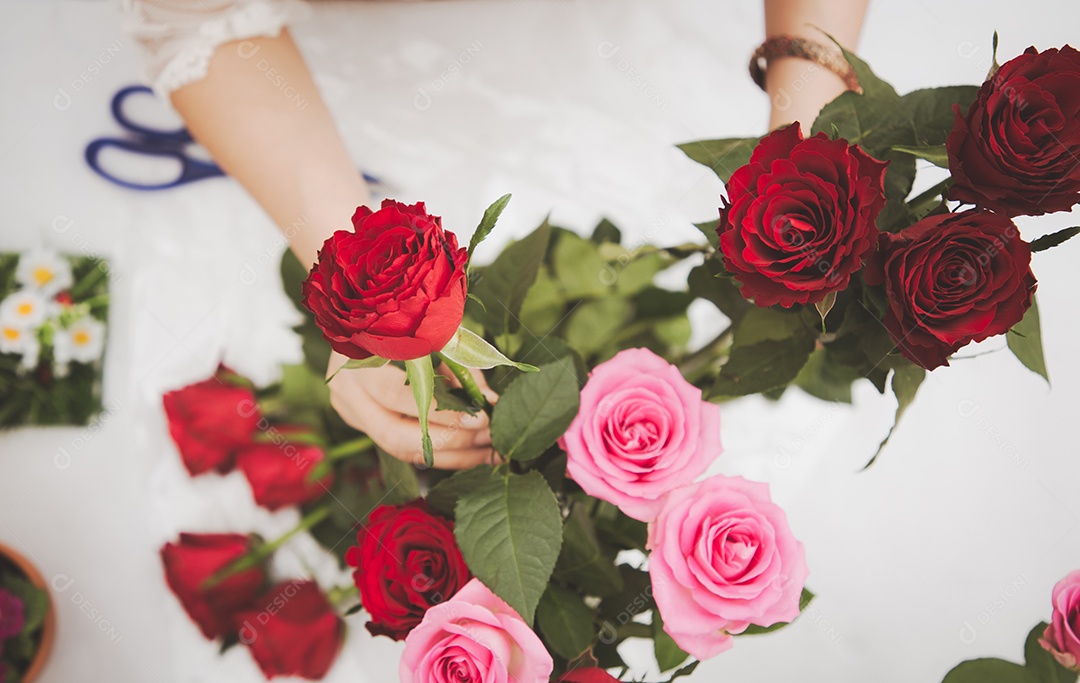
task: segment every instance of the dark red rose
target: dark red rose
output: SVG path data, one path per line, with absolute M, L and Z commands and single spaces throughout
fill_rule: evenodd
M 610 675 L 606 670 L 596 667 L 590 667 L 586 668 L 579 668 L 568 671 L 559 678 L 557 683 L 618 683 L 618 679 Z
M 235 451 L 251 442 L 251 436 L 261 418 L 255 398 L 251 390 L 225 381 L 216 376 L 207 380 L 164 394 L 163 401 L 170 433 L 180 452 L 184 464 L 191 475 L 197 475 L 212 469 L 225 473 L 233 468 Z
M 240 451 L 236 460 L 237 468 L 243 472 L 250 485 L 257 504 L 271 510 L 276 510 L 282 507 L 301 504 L 318 498 L 328 490 L 333 481 L 333 473 L 328 473 L 319 480 L 310 480 L 309 475 L 312 469 L 325 459 L 323 450 L 317 446 L 285 442 L 249 444 Z
M 1067 45 L 1062 48 L 1039 52 L 1033 47 L 1006 63 L 982 85 L 965 117 L 956 106 L 954 128 L 946 141 L 953 182 L 949 198 L 1008 215 L 1033 215 L 1070 210 L 1080 199 L 1080 69 L 1080 52 Z
M 208 589 L 203 586 L 204 582 L 218 571 L 246 553 L 249 548 L 249 537 L 237 534 L 202 534 L 182 533 L 177 543 L 167 543 L 160 551 L 167 583 L 193 621 L 197 624 L 206 638 L 213 639 L 235 632 L 239 623 L 237 614 L 250 606 L 264 584 L 265 575 L 261 567 L 257 567 L 237 572 Z
M 468 250 L 458 248 L 455 234 L 443 231 L 440 217 L 427 215 L 423 202 L 410 206 L 386 198 L 377 212 L 360 206 L 353 217 L 354 232 L 336 231 L 323 245 L 317 261 L 303 285 L 304 305 L 313 313 L 323 334 L 335 350 L 350 358 L 361 359 L 374 355 L 393 360 L 412 360 L 442 349 L 456 331 L 462 319 L 466 294 L 465 264 Z
M 344 641 L 345 625 L 314 581 L 293 580 L 277 584 L 259 599 L 254 607 L 240 615 L 241 624 L 239 634 L 241 642 L 247 645 L 267 680 L 277 676 L 297 676 L 311 680 L 322 679 L 331 667 Z
M 1031 247 L 1020 238 L 1017 228 L 1007 216 L 986 211 L 971 210 L 965 212 L 936 215 L 922 220 L 896 234 L 881 233 L 878 252 L 867 268 L 865 276 L 868 285 L 884 285 L 888 300 L 885 326 L 903 356 L 927 370 L 948 364 L 948 356 L 964 345 L 1006 332 L 1022 319 L 1032 300 L 1037 283 L 1030 269 Z
M 360 593 L 362 604 L 373 619 L 365 626 L 374 635 L 385 635 L 397 640 L 403 639 L 423 618 L 430 607 L 448 600 L 469 581 L 470 575 L 454 537 L 452 522 L 431 513 L 423 499 L 399 506 L 380 506 L 371 513 L 367 522 L 357 535 L 358 546 L 350 547 L 345 557 L 346 563 L 357 568 L 353 576 Z
M 819 302 L 830 292 L 843 290 L 875 245 L 875 221 L 884 204 L 883 179 L 887 164 L 872 158 L 843 140 L 830 140 L 822 133 L 803 141 L 798 123 L 768 134 L 756 147 L 749 163 L 734 172 L 727 184 L 727 201 L 721 209 L 718 231 L 725 266 L 741 284 L 741 295 L 763 307 L 779 304 L 785 307 Z

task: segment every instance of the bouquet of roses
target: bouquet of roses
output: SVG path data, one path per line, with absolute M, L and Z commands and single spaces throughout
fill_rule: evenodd
M 101 410 L 101 360 L 104 350 L 108 299 L 107 288 L 107 263 L 91 257 L 66 257 L 48 250 L 32 250 L 19 254 L 0 254 L 0 427 L 33 424 L 85 424 Z
M 490 206 L 466 249 L 424 207 L 385 200 L 379 209 L 358 208 L 351 227 L 328 238 L 309 274 L 288 254 L 283 261 L 283 284 L 307 316 L 301 328 L 308 367 L 287 368 L 279 385 L 259 390 L 229 372 L 165 397 L 171 431 L 191 472 L 242 468 L 260 505 L 300 505 L 306 515 L 295 531 L 270 542 L 254 536 L 189 534 L 162 549 L 169 583 L 206 636 L 248 645 L 265 674 L 321 677 L 329 668 L 345 633 L 341 615 L 364 610 L 369 633 L 404 641 L 401 681 L 611 681 L 629 671 L 619 647 L 627 638 L 651 639 L 659 670 L 675 680 L 743 638 L 791 623 L 811 599 L 804 551 L 765 484 L 708 472 L 721 453 L 719 402 L 757 392 L 774 398 L 793 384 L 825 400 L 850 401 L 851 383 L 865 377 L 883 392 L 890 383 L 902 414 L 925 375 L 965 344 L 1009 331 L 1009 346 L 1026 366 L 1044 375 L 1030 255 L 1080 233 L 1074 228 L 1026 243 L 1011 220 L 1014 215 L 1068 209 L 1080 198 L 1080 170 L 1066 161 L 1080 141 L 1073 114 L 1080 56 L 1069 47 L 1019 57 L 997 69 L 981 87 L 936 88 L 900 95 L 847 52 L 862 88 L 827 105 L 806 140 L 794 126 L 757 138 L 689 143 L 683 151 L 712 167 L 728 186 L 719 220 L 701 225 L 710 244 L 624 247 L 618 228 L 604 220 L 587 239 L 545 222 L 483 267 L 470 266 L 471 251 L 493 228 L 509 196 Z M 425 421 L 430 409 L 489 414 L 493 449 L 491 462 L 449 475 L 396 461 L 336 417 L 320 378 L 330 345 L 351 359 L 341 371 L 396 363 L 405 370 L 425 431 L 414 460 L 429 465 L 436 450 Z M 267 560 L 294 532 L 308 530 L 350 568 L 354 585 L 321 589 L 311 581 L 271 580 Z M 730 328 L 702 348 L 689 351 L 688 306 L 698 298 L 710 301 L 730 320 Z M 951 168 L 950 177 L 911 199 L 917 158 Z M 655 284 L 657 273 L 685 260 L 696 263 L 683 290 Z M 468 369 L 480 369 L 499 399 L 488 401 Z M 949 200 L 976 204 L 963 212 Z

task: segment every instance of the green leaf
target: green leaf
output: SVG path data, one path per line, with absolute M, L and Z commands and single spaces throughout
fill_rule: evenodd
M 1055 232 L 1038 238 L 1031 242 L 1031 250 L 1034 252 L 1044 251 L 1060 244 L 1080 233 L 1080 226 L 1075 226 L 1060 230 Z
M 434 384 L 434 395 L 435 407 L 437 411 L 463 412 L 472 415 L 477 414 L 482 408 L 468 394 L 463 388 L 452 385 L 450 378 L 443 375 L 436 375 L 436 380 Z
M 827 347 L 814 350 L 794 381 L 794 384 L 813 396 L 826 401 L 852 403 L 852 384 L 864 376 L 858 370 L 840 363 Z
M 1049 382 L 1048 372 L 1046 367 L 1041 334 L 1040 315 L 1036 300 L 1033 295 L 1031 306 L 1025 314 L 1022 320 L 1013 327 L 1007 334 L 1007 343 L 1009 348 L 1025 367 L 1039 375 Z
M 302 283 L 307 279 L 309 272 L 290 249 L 286 249 L 282 254 L 282 258 L 280 266 L 280 272 L 283 288 L 288 298 L 299 311 L 307 316 L 313 315 L 302 305 Z
M 749 163 L 752 154 L 761 138 L 755 137 L 697 141 L 680 144 L 678 148 L 682 151 L 692 160 L 711 168 L 723 182 L 727 183 L 736 169 Z
M 654 609 L 652 625 L 654 645 L 654 652 L 660 672 L 663 672 L 674 669 L 686 661 L 689 655 L 681 649 L 663 628 L 663 620 L 659 609 Z
M 572 660 L 587 650 L 595 634 L 592 611 L 584 603 L 581 597 L 573 591 L 561 586 L 549 584 L 541 597 L 536 610 L 536 620 L 540 632 L 546 642 L 556 654 L 567 660 Z
M 568 231 L 559 229 L 552 255 L 552 264 L 555 279 L 562 289 L 566 299 L 588 298 L 603 295 L 608 291 L 612 276 L 609 267 L 600 255 L 597 244 Z
M 893 370 L 891 385 L 898 402 L 893 425 L 886 436 L 879 445 L 873 456 L 862 469 L 869 468 L 875 462 L 894 432 L 902 416 L 913 401 L 918 389 L 925 377 L 926 373 L 924 369 L 909 362 L 906 362 Z
M 634 258 L 621 267 L 615 267 L 615 289 L 620 296 L 631 297 L 651 286 L 656 275 L 671 265 L 673 261 L 666 252 L 653 252 Z
M 915 146 L 895 145 L 890 148 L 894 151 L 910 155 L 930 162 L 936 166 L 943 168 L 948 168 L 949 162 L 948 155 L 944 144 L 929 146 Z
M 381 449 L 377 449 L 380 473 L 382 483 L 386 490 L 384 504 L 396 504 L 408 502 L 421 497 L 421 490 L 415 468 L 409 463 L 403 461 L 385 452 Z
M 528 292 L 521 306 L 519 317 L 522 326 L 529 334 L 538 339 L 544 338 L 565 318 L 566 299 L 558 283 L 548 273 L 546 266 L 540 266 L 534 283 Z
M 40 627 L 48 611 L 50 602 L 48 593 L 21 576 L 9 574 L 3 577 L 3 587 L 22 601 L 24 612 L 22 633 L 31 634 Z
M 568 317 L 565 325 L 564 336 L 567 343 L 584 356 L 595 354 L 609 345 L 617 334 L 624 326 L 631 313 L 629 304 L 624 298 L 617 296 L 609 296 L 580 303 Z
M 1025 642 L 1024 650 L 1025 654 L 1025 668 L 1031 672 L 1041 683 L 1077 683 L 1077 673 L 1071 671 L 1060 665 L 1052 655 L 1040 645 L 1039 641 L 1047 627 L 1048 623 L 1042 622 L 1030 631 Z
M 301 410 L 313 408 L 330 409 L 330 397 L 329 390 L 323 377 L 315 372 L 306 364 L 300 365 L 291 364 L 282 366 L 281 393 L 282 399 L 287 406 L 294 410 Z
M 405 361 L 407 379 L 412 391 L 418 411 L 418 419 L 422 435 L 422 445 L 425 465 L 429 467 L 433 466 L 433 447 L 429 431 L 429 414 L 434 393 L 434 371 L 430 355 L 426 355 L 420 358 Z
M 551 228 L 546 220 L 537 229 L 524 238 L 508 246 L 491 265 L 478 269 L 470 281 L 471 293 L 483 304 L 478 306 L 474 300 L 467 301 L 467 309 L 471 318 L 483 325 L 487 333 L 493 337 L 517 330 L 519 325 L 518 317 L 525 297 L 536 279 L 538 270 L 546 254 Z
M 338 373 L 344 370 L 359 369 L 378 368 L 384 366 L 389 363 L 388 359 L 383 358 L 376 356 L 371 356 L 364 359 L 349 359 L 325 380 L 327 384 L 336 377 Z
M 719 223 L 719 218 L 716 219 L 694 224 L 697 229 L 702 232 L 711 246 L 715 249 L 719 249 L 719 237 L 717 230 Z
M 486 209 L 482 218 L 478 226 L 471 237 L 468 252 L 470 259 L 475 249 L 491 232 L 495 226 L 499 217 L 511 199 L 511 194 L 508 193 L 499 198 Z
M 602 597 L 614 595 L 623 589 L 622 577 L 615 565 L 615 555 L 603 547 L 597 537 L 593 521 L 589 515 L 585 506 L 581 504 L 575 504 L 565 522 L 563 532 L 563 545 L 553 575 L 556 579 L 576 586 L 587 594 Z
M 836 302 L 837 295 L 836 292 L 829 292 L 823 299 L 815 304 L 815 308 L 818 312 L 823 323 L 834 306 Z
M 621 230 L 605 217 L 595 227 L 590 239 L 597 244 L 609 243 L 620 244 L 622 237 Z
M 750 624 L 740 635 L 757 635 L 769 633 L 776 631 L 787 626 L 792 622 L 780 622 L 766 627 Z M 800 615 L 809 605 L 815 597 L 813 593 L 804 587 L 801 594 L 799 603 Z
M 987 658 L 965 661 L 948 672 L 941 683 L 1040 683 L 1040 679 L 1031 671 L 1017 664 L 996 658 Z
M 489 369 L 501 365 L 513 367 L 524 372 L 536 372 L 537 368 L 532 365 L 512 361 L 482 338 L 464 327 L 459 327 L 451 339 L 439 354 L 467 368 Z
M 579 406 L 579 381 L 574 363 L 567 357 L 541 366 L 540 372 L 522 375 L 510 383 L 496 404 L 491 419 L 492 444 L 498 453 L 508 460 L 514 459 L 528 461 L 540 455 L 558 440 L 573 421 Z
M 704 263 L 692 269 L 688 277 L 688 286 L 691 294 L 711 302 L 733 323 L 738 322 L 747 312 L 757 308 L 740 294 L 738 285 L 729 277 L 725 277 L 723 267 L 718 258 L 707 258 Z
M 463 496 L 474 491 L 492 478 L 493 468 L 488 465 L 481 465 L 465 470 L 459 471 L 435 485 L 427 494 L 426 501 L 431 508 L 441 514 L 452 517 L 458 500 Z
M 546 587 L 559 554 L 562 541 L 562 521 L 558 502 L 541 475 L 534 471 L 521 475 L 510 474 L 492 479 L 475 491 L 461 497 L 456 504 L 455 536 L 468 566 L 474 575 L 518 612 L 528 624 L 532 624 L 535 609 Z
M 710 393 L 710 397 L 733 397 L 765 392 L 785 386 L 795 379 L 807 361 L 814 347 L 813 338 L 806 328 L 798 311 L 783 311 L 756 307 L 745 313 L 735 327 L 734 340 L 728 360 L 721 368 L 720 374 Z

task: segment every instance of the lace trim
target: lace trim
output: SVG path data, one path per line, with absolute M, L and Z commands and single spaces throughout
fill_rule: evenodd
M 218 46 L 231 41 L 255 37 L 276 37 L 287 24 L 309 17 L 311 7 L 299 0 L 284 0 L 279 2 L 252 2 L 239 9 L 203 23 L 198 31 L 162 69 L 152 85 L 153 89 L 165 102 L 169 102 L 168 94 L 184 86 L 203 79 L 208 72 L 210 59 Z

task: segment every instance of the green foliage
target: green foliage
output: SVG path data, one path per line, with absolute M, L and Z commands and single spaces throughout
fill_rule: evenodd
M 1078 674 L 1063 667 L 1039 644 L 1038 640 L 1047 627 L 1047 623 L 1039 623 L 1027 636 L 1024 647 L 1025 666 L 997 658 L 987 658 L 965 661 L 950 670 L 943 679 L 943 683 L 1076 683 Z
M 551 232 L 550 225 L 546 221 L 529 235 L 507 247 L 491 265 L 476 269 L 475 273 L 470 282 L 470 290 L 475 299 L 470 298 L 466 306 L 469 316 L 482 325 L 487 333 L 494 337 L 517 330 L 520 325 L 519 315 L 526 295 L 536 279 L 539 268 L 546 252 Z
M 1046 250 L 1056 246 L 1070 239 L 1080 233 L 1080 226 L 1075 226 L 1060 230 L 1050 234 L 1035 239 L 1030 245 L 1033 252 L 1038 252 Z
M 614 563 L 615 553 L 599 540 L 593 520 L 586 507 L 586 502 L 574 504 L 564 524 L 562 548 L 553 575 L 555 579 L 574 586 L 586 594 L 601 597 L 610 597 L 623 589 L 622 577 Z
M 712 169 L 723 182 L 727 183 L 735 170 L 749 162 L 754 149 L 761 138 L 742 138 L 696 141 L 681 144 L 677 147 L 691 159 Z
M 652 620 L 652 636 L 654 640 L 654 652 L 658 665 L 659 671 L 664 672 L 674 669 L 684 663 L 689 657 L 663 629 L 663 620 L 659 609 L 654 609 Z
M 431 356 L 424 356 L 416 359 L 405 361 L 407 380 L 411 388 L 418 411 L 418 419 L 421 432 L 423 455 L 425 464 L 429 467 L 433 465 L 433 446 L 429 431 L 429 415 L 434 394 L 434 371 Z
M 564 433 L 576 415 L 579 407 L 579 381 L 572 362 L 565 357 L 541 366 L 538 373 L 523 374 L 509 384 L 493 410 L 491 428 L 492 442 L 496 450 L 508 460 L 528 461 L 540 455 Z
M 566 660 L 572 660 L 587 650 L 595 634 L 595 628 L 593 622 L 593 611 L 584 604 L 581 597 L 573 590 L 554 584 L 549 584 L 541 597 L 536 610 L 536 620 L 540 633 L 551 650 Z
M 745 313 L 734 328 L 734 341 L 729 356 L 709 394 L 710 399 L 726 398 L 765 392 L 788 385 L 798 376 L 814 348 L 813 333 L 801 311 L 783 311 L 772 309 L 753 308 Z
M 1008 347 L 1024 366 L 1049 381 L 1043 350 L 1039 311 L 1036 300 L 1033 295 L 1031 306 L 1025 314 L 1022 320 L 1013 327 L 1006 335 Z
M 511 194 L 505 194 L 490 205 L 486 210 L 478 226 L 471 237 L 468 249 L 468 254 L 470 258 L 478 245 L 485 240 L 494 228 L 498 219 L 509 202 L 511 198 Z
M 895 367 L 892 375 L 891 386 L 898 403 L 893 424 L 888 433 L 879 445 L 869 462 L 863 468 L 869 468 L 876 460 L 895 431 L 901 418 L 914 399 L 917 391 L 924 379 L 926 374 L 924 369 L 904 360 Z
M 464 495 L 477 489 L 492 478 L 493 468 L 488 465 L 480 465 L 469 469 L 458 471 L 440 482 L 430 489 L 426 497 L 427 504 L 434 510 L 448 517 L 453 517 L 457 501 Z
M 560 552 L 562 541 L 562 521 L 559 506 L 553 493 L 539 472 L 529 472 L 522 475 L 508 473 L 504 476 L 492 478 L 475 490 L 460 497 L 455 508 L 455 535 L 467 564 L 473 574 L 520 614 L 527 623 L 532 623 L 535 609 L 546 588 Z

